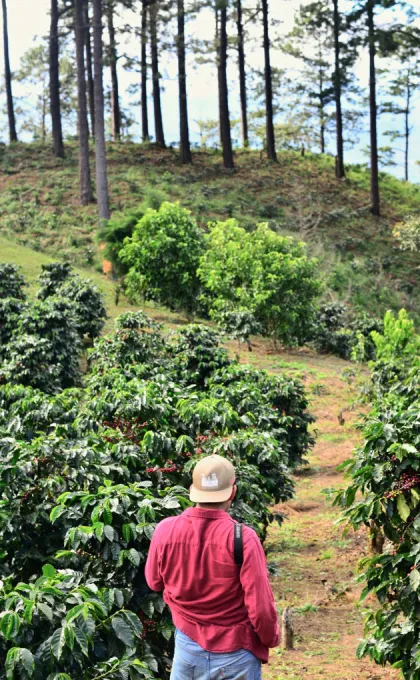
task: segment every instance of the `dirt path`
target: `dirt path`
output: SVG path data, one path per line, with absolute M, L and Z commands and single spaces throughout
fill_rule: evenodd
M 269 666 L 264 668 L 263 680 L 393 680 L 400 677 L 396 671 L 379 667 L 367 660 L 357 661 L 355 652 L 363 633 L 358 597 L 361 588 L 354 583 L 358 561 L 367 551 L 366 533 L 362 532 L 356 535 L 352 532 L 343 538 L 343 528 L 334 523 L 340 513 L 329 504 L 322 490 L 343 485 L 343 476 L 336 471 L 337 465 L 349 457 L 359 437 L 355 424 L 360 416 L 360 410 L 344 411 L 345 425 L 339 425 L 338 414 L 354 402 L 355 391 L 345 379 L 350 364 L 333 358 L 307 355 L 269 355 L 257 352 L 251 360 L 254 364 L 272 371 L 283 370 L 294 372 L 303 379 L 312 398 L 311 409 L 317 417 L 318 440 L 306 466 L 296 478 L 297 491 L 295 500 L 279 508 L 289 517 L 282 526 L 271 526 L 267 541 L 268 559 L 280 569 L 280 575 L 274 578 L 272 583 L 278 607 L 293 606 L 293 618 L 296 638 L 295 651 L 276 650 L 272 652 Z

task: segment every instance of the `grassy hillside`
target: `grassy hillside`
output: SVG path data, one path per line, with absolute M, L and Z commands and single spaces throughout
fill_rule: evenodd
M 420 313 L 420 294 L 416 287 L 420 257 L 400 251 L 392 235 L 392 226 L 406 215 L 420 210 L 420 186 L 402 182 L 386 174 L 382 175 L 383 218 L 377 219 L 369 214 L 369 177 L 365 168 L 349 167 L 347 180 L 339 183 L 334 179 L 333 157 L 307 154 L 304 158 L 292 151 L 280 152 L 278 165 L 269 164 L 256 152 L 237 152 L 235 173 L 222 169 L 220 154 L 195 152 L 193 167 L 180 167 L 175 149 L 165 151 L 130 143 L 109 145 L 109 172 L 112 212 L 125 211 L 147 199 L 178 200 L 193 213 L 204 227 L 209 220 L 225 220 L 232 216 L 249 229 L 259 222 L 266 221 L 279 233 L 292 235 L 307 242 L 310 253 L 319 258 L 321 271 L 327 285 L 326 299 L 335 296 L 376 313 L 403 306 L 413 312 Z M 100 253 L 95 239 L 97 210 L 94 205 L 83 208 L 78 205 L 77 147 L 68 147 L 65 161 L 55 160 L 48 149 L 35 145 L 17 145 L 12 148 L 2 148 L 0 159 L 0 235 L 37 251 L 65 258 L 83 267 L 100 269 Z

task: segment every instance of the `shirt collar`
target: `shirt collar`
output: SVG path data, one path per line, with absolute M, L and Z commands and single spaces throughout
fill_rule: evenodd
M 213 509 L 202 508 L 196 507 L 191 507 L 186 510 L 185 514 L 191 517 L 194 517 L 206 519 L 219 519 L 225 516 L 229 516 L 225 510 L 217 509 L 213 510 Z

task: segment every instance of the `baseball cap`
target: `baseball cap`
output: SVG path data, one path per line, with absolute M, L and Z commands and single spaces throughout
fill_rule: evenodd
M 193 471 L 193 483 L 190 489 L 190 500 L 199 503 L 220 503 L 229 500 L 232 492 L 235 479 L 235 471 L 234 467 L 230 461 L 217 454 L 213 454 L 200 460 L 196 465 Z

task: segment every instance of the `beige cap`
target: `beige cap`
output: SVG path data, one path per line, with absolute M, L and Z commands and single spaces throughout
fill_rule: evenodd
M 235 479 L 235 469 L 231 462 L 225 458 L 216 454 L 201 459 L 196 465 L 193 472 L 193 483 L 190 489 L 190 500 L 197 503 L 220 503 L 229 500 L 232 492 Z

